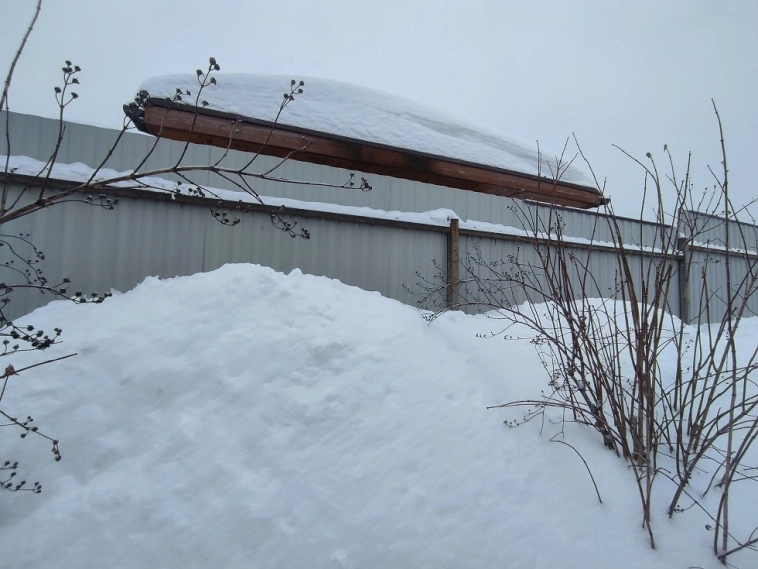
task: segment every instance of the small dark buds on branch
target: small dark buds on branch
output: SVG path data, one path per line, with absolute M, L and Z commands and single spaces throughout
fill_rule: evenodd
M 79 79 L 73 76 L 82 70 L 79 66 L 73 66 L 70 61 L 66 60 L 65 65 L 62 69 L 64 82 L 63 87 L 55 87 L 56 99 L 61 110 L 78 97 L 78 93 L 71 93 L 70 97 L 66 102 L 65 97 L 66 89 L 71 85 L 76 84 L 80 84 Z
M 304 87 L 304 81 L 297 81 L 292 78 L 290 85 L 291 88 L 289 93 L 284 93 L 282 103 L 280 107 L 280 113 L 287 105 L 287 104 L 294 100 L 294 95 L 303 93 L 302 85 Z

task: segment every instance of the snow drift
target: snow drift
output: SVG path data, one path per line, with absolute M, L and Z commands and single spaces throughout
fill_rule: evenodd
M 47 443 L 35 436 L 22 440 L 5 428 L 3 454 L 22 462 L 22 475 L 43 481 L 43 494 L 3 493 L 0 542 L 5 566 L 54 567 L 399 568 L 472 568 L 717 567 L 703 516 L 695 510 L 670 521 L 657 511 L 655 521 L 660 549 L 651 551 L 641 527 L 637 491 L 626 464 L 604 449 L 588 430 L 571 429 L 569 435 L 591 465 L 605 503 L 599 504 L 584 466 L 569 448 L 548 443 L 554 427 L 541 434 L 537 423 L 510 430 L 503 425 L 504 414 L 484 407 L 537 394 L 545 382 L 543 369 L 528 343 L 475 337 L 496 330 L 497 324 L 483 316 L 447 314 L 429 326 L 415 309 L 329 279 L 294 273 L 287 276 L 255 265 L 228 265 L 211 273 L 162 281 L 153 278 L 101 305 L 76 306 L 60 301 L 39 309 L 23 320 L 41 327 L 63 326 L 63 343 L 43 353 L 14 356 L 15 367 L 73 352 L 78 356 L 13 377 L 3 404 L 8 412 L 33 415 L 40 429 L 61 439 L 62 462 L 53 462 Z

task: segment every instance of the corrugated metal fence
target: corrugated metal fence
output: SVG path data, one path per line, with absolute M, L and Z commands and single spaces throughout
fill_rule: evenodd
M 35 244 L 47 254 L 42 268 L 51 283 L 71 277 L 70 290 L 94 291 L 129 290 L 148 276 L 171 277 L 212 270 L 228 262 L 260 263 L 285 272 L 298 268 L 310 274 L 323 275 L 411 304 L 443 285 L 451 272 L 448 262 L 452 230 L 439 224 L 375 218 L 356 208 L 333 214 L 305 204 L 289 211 L 290 218 L 309 229 L 312 240 L 293 239 L 271 227 L 268 210 L 262 206 L 243 216 L 238 227 L 221 226 L 209 213 L 207 205 L 188 198 L 171 200 L 168 196 L 144 191 L 113 190 L 121 197 L 115 212 L 69 202 L 6 225 L 3 234 L 33 234 Z M 408 212 L 423 212 L 443 208 L 454 210 L 460 218 L 518 228 L 535 228 L 548 233 L 558 229 L 569 240 L 569 251 L 589 267 L 596 282 L 584 293 L 589 296 L 614 297 L 619 279 L 613 248 L 614 233 L 604 216 L 590 211 L 556 208 L 371 174 L 372 192 L 262 181 L 255 188 L 259 194 L 300 200 Z M 487 263 L 518 259 L 523 265 L 537 262 L 533 241 L 513 231 L 511 235 L 497 233 L 503 229 L 464 223 L 458 241 L 461 276 L 487 276 Z M 57 137 L 57 121 L 10 113 L 10 154 L 47 161 Z M 58 163 L 81 163 L 97 168 L 116 137 L 115 130 L 67 123 Z M 673 231 L 672 227 L 621 219 L 618 232 L 629 247 L 630 263 L 641 274 L 660 261 L 654 252 L 662 231 Z M 276 171 L 282 178 L 339 184 L 348 179 L 348 171 L 289 160 Z M 105 166 L 125 172 L 141 161 L 156 139 L 129 132 Z M 700 274 L 692 270 L 688 282 L 668 292 L 671 310 L 692 318 L 700 310 L 687 305 L 700 298 L 695 292 L 702 289 Z M 142 170 L 168 166 L 177 160 L 184 145 L 162 140 Z M 719 291 L 724 285 L 710 267 L 723 253 L 709 244 L 693 252 L 692 263 L 709 263 L 708 291 Z M 14 294 L 12 311 L 14 318 L 50 300 L 33 290 Z M 220 149 L 190 145 L 184 164 L 208 164 L 222 157 Z M 213 173 L 194 176 L 197 183 L 220 188 L 235 189 Z M 233 151 L 223 164 L 239 168 L 250 156 Z M 279 160 L 261 156 L 258 172 L 275 164 Z M 9 152 L 4 140 L 0 141 L 0 155 Z M 17 188 L 34 181 L 16 178 Z M 714 242 L 723 237 L 714 223 Z M 524 296 L 509 296 L 508 302 L 521 302 Z M 755 269 L 745 264 L 742 273 Z
M 688 321 L 700 319 L 711 321 L 719 320 L 727 309 L 728 290 L 735 301 L 731 312 L 748 316 L 758 315 L 758 226 L 692 211 L 686 211 L 679 223 L 679 233 L 685 237 L 694 237 L 692 246 L 686 250 L 683 263 L 687 276 L 681 290 L 682 300 L 681 317 Z M 710 314 L 701 314 L 707 305 Z M 729 271 L 725 266 L 729 260 Z

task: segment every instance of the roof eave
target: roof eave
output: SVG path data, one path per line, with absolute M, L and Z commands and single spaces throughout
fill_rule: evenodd
M 550 179 L 420 153 L 272 123 L 169 102 L 156 99 L 148 102 L 137 123 L 141 129 L 150 134 L 183 142 L 189 142 L 263 154 L 346 169 L 363 173 L 384 175 L 499 196 L 531 200 L 586 209 L 600 206 L 607 201 L 597 189 Z

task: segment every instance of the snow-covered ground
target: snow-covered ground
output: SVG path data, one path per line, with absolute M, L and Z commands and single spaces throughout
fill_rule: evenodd
M 33 362 L 74 352 L 78 356 L 12 377 L 3 401 L 4 410 L 21 416 L 32 415 L 40 429 L 61 439 L 62 462 L 54 462 L 47 442 L 38 437 L 19 438 L 12 427 L 3 428 L 3 459 L 20 460 L 22 476 L 44 483 L 42 494 L 3 492 L 0 519 L 0 548 L 3 567 L 320 568 L 660 568 L 721 567 L 710 551 L 712 537 L 707 518 L 695 507 L 669 521 L 661 500 L 653 514 L 659 549 L 651 551 L 641 520 L 636 486 L 626 464 L 605 449 L 592 431 L 569 426 L 566 437 L 589 462 L 604 502 L 600 505 L 584 465 L 571 449 L 548 441 L 561 427 L 533 422 L 512 430 L 502 423 L 514 414 L 484 407 L 524 397 L 538 397 L 547 379 L 529 340 L 480 339 L 476 335 L 499 330 L 497 321 L 450 312 L 429 325 L 416 309 L 329 279 L 294 273 L 286 275 L 253 265 L 228 265 L 214 272 L 162 281 L 150 277 L 134 290 L 96 306 L 55 302 L 22 319 L 44 329 L 63 327 L 63 343 L 45 352 L 4 358 L 18 369 Z M 757 560 L 747 552 L 731 559 L 743 569 Z M 742 508 L 755 513 L 758 501 L 754 495 Z M 745 329 L 755 335 L 758 325 L 751 321 Z

